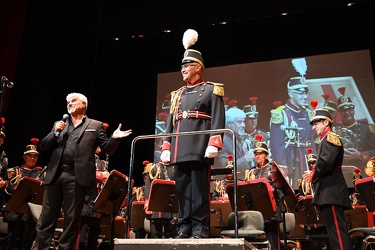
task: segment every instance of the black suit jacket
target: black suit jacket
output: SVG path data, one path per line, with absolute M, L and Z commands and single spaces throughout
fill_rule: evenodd
M 110 155 L 114 153 L 119 144 L 120 140 L 116 140 L 111 136 L 109 139 L 101 121 L 90 119 L 86 117 L 77 142 L 75 159 L 74 160 L 74 168 L 76 179 L 80 185 L 92 187 L 96 186 L 95 150 L 99 145 L 103 153 Z M 38 148 L 42 151 L 53 150 L 48 165 L 44 182 L 45 185 L 50 184 L 58 171 L 57 171 L 63 150 L 64 146 L 64 134 L 67 133 L 68 126 L 67 125 L 58 138 L 54 137 L 54 125 L 52 131 L 45 137 L 41 141 Z M 70 123 L 70 119 L 66 122 Z

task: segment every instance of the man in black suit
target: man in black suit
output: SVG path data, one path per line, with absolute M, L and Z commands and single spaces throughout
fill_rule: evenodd
M 85 197 L 87 191 L 96 186 L 95 150 L 99 146 L 103 152 L 109 155 L 113 154 L 117 148 L 121 139 L 131 134 L 132 130 L 121 131 L 121 123 L 109 139 L 102 122 L 88 118 L 86 114 L 88 102 L 87 97 L 79 93 L 69 93 L 66 98 L 69 117 L 66 121 L 57 121 L 48 135 L 41 140 L 40 145 L 40 151 L 52 150 L 51 157 L 47 169 L 44 181 L 45 187 L 41 214 L 37 224 L 37 236 L 33 249 L 49 249 L 54 233 L 57 221 L 60 216 L 60 210 L 63 209 L 64 213 L 64 228 L 59 239 L 59 250 L 66 249 L 70 250 L 76 248 L 80 219 Z

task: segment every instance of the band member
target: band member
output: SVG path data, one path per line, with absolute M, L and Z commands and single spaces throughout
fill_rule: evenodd
M 178 227 L 179 238 L 209 238 L 210 191 L 210 169 L 214 162 L 214 158 L 222 147 L 222 133 L 210 133 L 185 136 L 168 137 L 164 140 L 160 160 L 164 163 L 174 164 L 175 178 L 179 206 Z M 186 85 L 171 93 L 171 107 L 167 121 L 166 128 L 166 133 L 174 133 L 198 131 L 224 129 L 225 123 L 225 111 L 223 99 L 224 93 L 224 89 L 223 84 L 208 82 L 203 80 L 203 72 L 205 68 L 201 52 L 191 47 L 195 44 L 198 38 L 198 33 L 194 30 L 189 29 L 184 34 L 183 39 L 183 43 L 186 50 L 181 63 L 181 73 Z
M 313 194 L 313 191 L 311 187 L 311 183 L 306 181 L 302 178 L 298 180 L 299 192 L 299 194 L 304 196 Z M 305 151 L 307 151 L 306 160 L 307 160 L 308 168 L 309 171 L 312 171 L 315 166 L 315 165 L 317 158 L 316 154 L 313 154 L 312 152 L 312 148 L 309 148 Z
M 23 214 L 12 211 L 3 211 L 5 212 L 3 220 L 8 223 L 8 233 L 6 237 L 6 250 L 21 249 L 30 249 L 35 238 L 36 234 L 36 222 L 31 214 Z M 37 149 L 37 144 L 40 140 L 36 138 L 31 139 L 32 144 L 26 146 L 23 156 L 24 164 L 22 165 L 7 169 L 7 177 L 5 181 L 5 185 L 1 187 L 9 202 L 20 182 L 25 176 L 43 181 L 44 175 L 40 166 L 37 166 L 37 162 L 39 157 L 39 153 Z
M 276 200 L 277 205 L 277 209 L 273 218 L 265 220 L 265 224 L 264 225 L 267 238 L 270 244 L 270 249 L 275 250 L 281 249 L 280 239 L 280 224 L 282 221 L 282 210 L 284 206 L 282 197 L 280 197 L 279 193 L 270 175 L 272 168 L 272 162 L 268 160 L 269 152 L 268 147 L 266 143 L 262 141 L 263 137 L 260 133 L 255 136 L 257 142 L 254 149 L 255 159 L 257 163 L 255 167 L 250 170 L 246 172 L 245 180 L 253 180 L 263 178 L 267 178 L 273 188 L 273 193 Z
M 355 105 L 352 101 L 351 98 L 345 95 L 346 89 L 347 88 L 343 87 L 338 89 L 342 96 L 338 100 L 338 113 L 341 118 L 341 122 L 338 123 L 336 127 L 336 132 L 341 136 L 344 147 L 344 159 L 343 161 L 344 165 L 349 165 L 357 167 L 363 171 L 365 166 L 367 162 L 375 153 L 375 124 L 368 123 L 367 119 L 363 119 L 359 120 L 355 119 Z
M 344 148 L 340 136 L 332 132 L 332 117 L 326 109 L 316 109 L 310 123 L 313 129 L 319 137 L 320 141 L 317 156 L 317 161 L 315 167 L 312 171 L 306 171 L 303 176 L 304 179 L 311 182 L 314 193 L 312 204 L 318 207 L 321 212 L 325 222 L 327 231 L 332 249 L 348 250 L 353 248 L 349 235 L 345 217 L 344 210 L 351 209 L 348 190 L 344 176 L 342 172 L 342 163 L 344 155 Z M 317 105 L 317 101 L 313 100 L 310 104 L 315 108 Z

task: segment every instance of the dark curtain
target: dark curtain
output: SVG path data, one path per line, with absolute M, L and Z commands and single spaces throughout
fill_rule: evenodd
M 6 76 L 12 82 L 15 75 L 16 66 L 25 22 L 27 16 L 28 0 L 17 1 L 9 0 L 0 0 L 0 76 Z M 0 115 L 6 119 L 7 106 L 11 89 L 8 88 L 3 91 L 3 106 Z

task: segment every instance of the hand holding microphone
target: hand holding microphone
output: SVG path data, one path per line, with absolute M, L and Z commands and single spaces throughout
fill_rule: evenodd
M 69 118 L 69 115 L 68 114 L 64 114 L 63 117 L 62 121 L 57 122 L 55 126 L 55 133 L 56 137 L 59 137 L 61 133 L 61 131 L 65 128 L 67 119 Z

